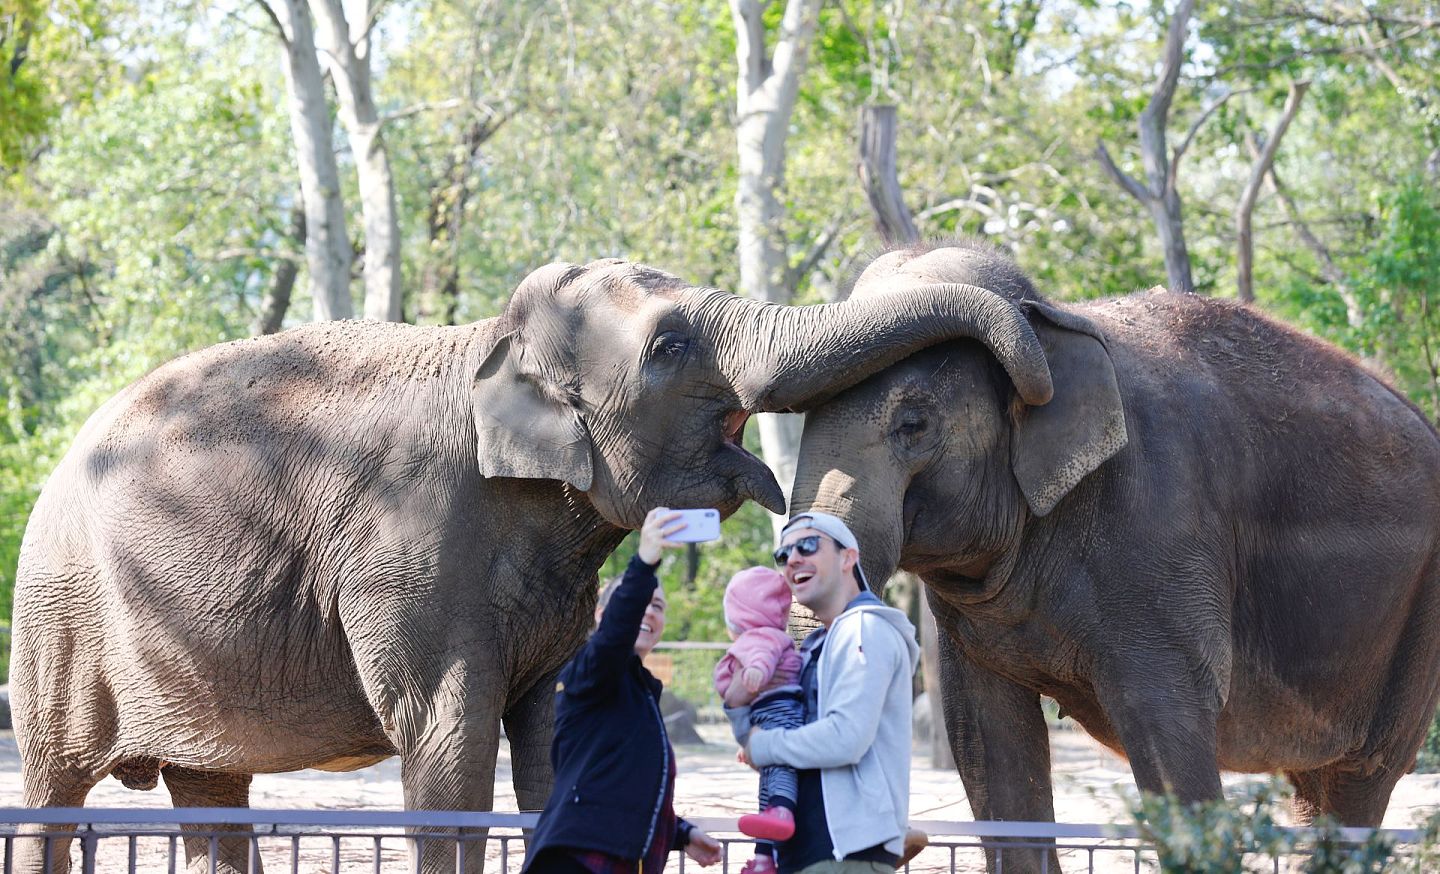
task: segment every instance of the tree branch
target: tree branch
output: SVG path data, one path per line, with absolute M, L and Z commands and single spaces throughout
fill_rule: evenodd
M 33 33 L 34 21 L 26 17 L 21 23 L 17 43 L 10 61 L 10 75 L 12 79 L 16 76 L 28 57 L 28 46 Z
M 378 19 L 387 4 L 388 0 L 377 0 L 367 12 L 366 19 L 358 34 L 351 36 L 352 48 L 356 48 L 368 39 L 374 27 L 378 23 Z
M 794 267 L 788 271 L 787 286 L 792 289 L 796 288 L 813 269 L 837 237 L 843 222 L 838 219 L 834 219 L 828 225 L 815 239 L 807 255 Z
M 460 97 L 439 101 L 425 101 L 383 114 L 379 117 L 379 122 L 383 126 L 389 123 L 426 112 L 456 109 L 465 105 L 466 101 Z
M 1288 189 L 1284 186 L 1272 164 L 1269 170 L 1268 177 L 1274 192 L 1279 200 L 1291 226 L 1319 263 L 1321 279 L 1333 287 L 1345 306 L 1348 325 L 1358 329 L 1363 323 L 1363 311 L 1360 303 L 1354 292 L 1347 284 L 1345 273 L 1336 265 L 1328 248 L 1310 229 Z M 1245 142 L 1252 159 L 1258 160 L 1261 151 L 1252 134 L 1247 134 Z
M 1097 139 L 1096 156 L 1102 167 L 1127 193 L 1143 204 L 1147 204 L 1157 197 L 1137 180 L 1122 171 L 1113 161 L 1103 141 Z
M 1255 87 L 1247 87 L 1228 92 L 1208 106 L 1191 126 L 1182 142 L 1174 151 L 1171 159 L 1167 185 L 1174 187 L 1178 178 L 1177 167 L 1181 159 L 1208 118 L 1230 99 L 1235 96 L 1256 91 Z
M 1342 57 L 1359 54 L 1367 55 L 1374 51 L 1393 47 L 1433 29 L 1440 28 L 1440 20 L 1423 20 L 1404 32 L 1368 46 L 1334 47 L 1325 47 L 1312 50 L 1293 52 L 1265 63 L 1243 63 L 1217 69 L 1212 75 L 1216 78 L 1222 78 L 1237 73 L 1264 71 L 1282 68 L 1300 59 L 1315 57 Z
M 283 43 L 288 46 L 290 43 L 290 37 L 285 26 L 275 10 L 267 0 L 255 0 L 256 4 L 260 7 L 275 26 L 277 34 Z
M 1161 72 L 1150 100 L 1137 119 L 1142 161 L 1153 196 L 1162 199 L 1168 191 L 1174 190 L 1166 141 L 1168 118 L 1184 57 L 1184 47 L 1190 18 L 1193 11 L 1194 0 L 1180 0 L 1168 26 Z
M 731 0 L 732 19 L 736 33 L 736 54 L 739 70 L 740 98 L 748 103 L 749 95 L 762 86 L 765 80 L 764 34 L 762 17 L 763 5 L 753 0 Z
M 1259 156 L 1252 165 L 1251 174 L 1236 208 L 1235 216 L 1237 231 L 1238 260 L 1237 281 L 1239 299 L 1246 302 L 1254 301 L 1253 284 L 1253 245 L 1251 221 L 1254 207 L 1259 190 L 1272 165 L 1281 140 L 1298 110 L 1310 83 L 1306 81 L 1292 83 L 1282 113 Z
M 1194 0 L 1180 0 L 1167 31 L 1161 74 L 1145 111 L 1154 115 L 1162 121 L 1167 117 L 1177 86 L 1189 20 L 1193 12 Z

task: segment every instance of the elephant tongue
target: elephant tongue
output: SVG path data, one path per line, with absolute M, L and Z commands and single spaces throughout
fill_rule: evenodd
M 738 446 L 742 445 L 744 427 L 750 416 L 750 412 L 743 410 L 736 410 L 726 416 L 724 424 L 724 441 Z

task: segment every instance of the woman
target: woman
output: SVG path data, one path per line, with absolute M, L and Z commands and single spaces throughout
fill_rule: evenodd
M 597 608 L 598 628 L 562 671 L 557 684 L 555 734 L 551 753 L 556 785 L 528 843 L 524 874 L 660 874 L 672 849 L 682 849 L 703 867 L 720 860 L 719 842 L 673 814 L 675 762 L 659 707 L 661 684 L 641 663 L 663 634 L 666 600 L 655 574 L 662 548 L 682 546 L 666 539 L 685 527 L 675 512 L 660 507 L 649 512 L 640 531 L 640 545 L 620 582 Z

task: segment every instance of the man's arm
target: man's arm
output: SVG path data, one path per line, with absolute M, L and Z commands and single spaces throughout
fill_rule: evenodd
M 887 621 L 862 613 L 833 627 L 826 640 L 825 670 L 838 672 L 839 677 L 825 677 L 826 699 L 821 717 L 803 727 L 787 730 L 752 731 L 748 748 L 750 760 L 758 766 L 781 764 L 804 769 L 837 767 L 857 763 L 872 745 L 881 720 L 887 692 L 896 671 L 909 662 L 898 631 Z

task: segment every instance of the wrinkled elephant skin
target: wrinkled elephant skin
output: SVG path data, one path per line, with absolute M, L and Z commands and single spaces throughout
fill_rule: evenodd
M 860 275 L 854 297 L 875 300 L 937 281 L 986 286 L 1026 315 L 1045 350 L 1055 389 L 1048 404 L 1025 403 L 981 342 L 957 341 L 928 348 L 809 412 L 791 508 L 833 511 L 857 532 L 868 578 L 883 581 L 898 566 L 922 577 L 940 629 L 941 673 L 950 741 L 977 819 L 1053 821 L 1048 742 L 1039 696 L 1051 696 L 1093 736 L 1129 758 L 1138 787 L 1196 800 L 1220 797 L 1219 770 L 1285 773 L 1295 785 L 1301 820 L 1325 813 L 1353 827 L 1379 825 L 1395 782 L 1412 766 L 1440 694 L 1440 437 L 1417 409 L 1343 353 L 1235 304 L 1161 291 L 1063 306 L 1046 302 L 1008 258 L 964 240 L 885 254 Z M 1055 855 L 1005 853 L 1004 871 L 1060 870 Z
M 971 333 L 996 319 L 988 294 L 953 288 L 916 292 L 900 307 L 862 302 L 793 309 L 741 299 L 643 266 L 611 260 L 584 265 L 552 264 L 525 278 L 500 317 L 454 328 L 337 321 L 207 348 L 164 365 L 122 391 L 92 416 L 46 485 L 28 522 L 15 592 L 12 698 L 27 806 L 80 806 L 93 784 L 110 774 L 137 789 L 164 780 L 177 805 L 244 806 L 252 774 L 308 768 L 351 770 L 398 753 L 407 808 L 489 810 L 501 723 L 510 743 L 521 808 L 538 809 L 549 793 L 554 674 L 585 638 L 603 560 L 652 506 L 737 508 L 746 498 L 783 511 L 783 493 L 765 465 L 740 447 L 745 421 L 753 411 L 793 409 L 844 388 L 933 342 Z M 431 840 L 423 854 L 427 871 L 452 868 L 455 849 Z M 244 840 L 222 842 L 218 863 L 225 871 L 246 869 Z M 18 844 L 18 871 L 36 870 L 38 840 Z M 191 865 L 205 868 L 205 840 L 186 840 Z M 478 871 L 482 853 L 471 850 L 466 868 Z M 55 850 L 63 871 L 67 841 Z

